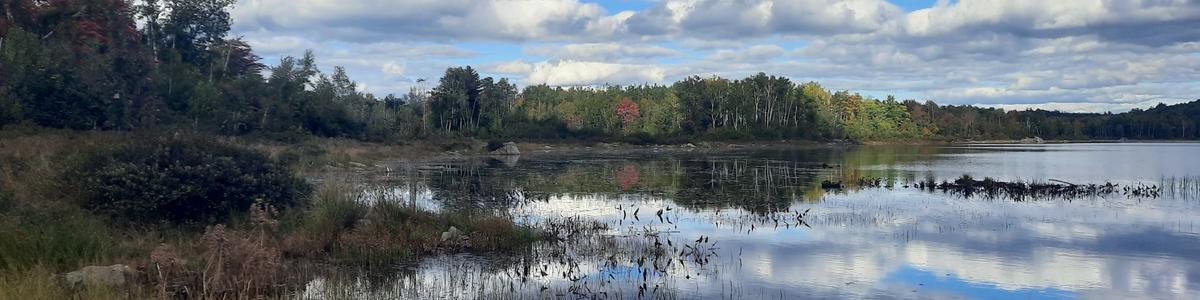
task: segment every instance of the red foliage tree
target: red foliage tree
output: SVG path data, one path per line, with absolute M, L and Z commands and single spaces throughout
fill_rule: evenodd
M 625 125 L 629 125 L 633 122 L 640 118 L 640 111 L 637 103 L 633 101 L 627 97 L 621 99 L 621 101 L 617 103 L 616 108 L 616 115 L 621 118 Z

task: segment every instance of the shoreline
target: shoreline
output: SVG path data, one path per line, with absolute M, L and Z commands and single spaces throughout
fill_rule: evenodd
M 650 144 L 646 145 L 584 141 L 530 141 L 513 140 L 520 152 L 517 156 L 552 156 L 642 154 L 699 154 L 754 150 L 781 150 L 823 148 L 907 146 L 963 146 L 1008 145 L 1104 144 L 1130 143 L 1183 144 L 1200 142 L 1187 140 L 1048 140 L 1039 143 L 1031 143 L 1018 140 L 981 140 L 959 141 L 935 140 L 896 140 L 862 141 L 839 140 L 829 141 L 807 140 L 741 141 L 699 141 L 680 144 Z M 232 142 L 263 151 L 274 157 L 293 155 L 297 148 L 310 147 L 320 148 L 322 153 L 315 156 L 301 158 L 301 171 L 318 171 L 329 168 L 338 169 L 368 168 L 383 161 L 414 163 L 442 162 L 481 157 L 502 157 L 511 155 L 490 154 L 486 149 L 487 142 L 472 138 L 458 138 L 441 141 L 454 146 L 440 145 L 430 140 L 420 140 L 401 145 L 365 142 L 334 138 L 315 138 L 296 143 L 232 139 Z

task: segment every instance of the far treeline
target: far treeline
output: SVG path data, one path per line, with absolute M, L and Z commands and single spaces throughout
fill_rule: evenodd
M 20 124 L 87 130 L 190 129 L 228 135 L 254 135 L 287 139 L 307 136 L 342 137 L 383 142 L 443 136 L 526 139 L 601 139 L 648 143 L 685 141 L 696 139 L 851 139 L 856 140 L 935 139 L 953 140 L 1016 139 L 1035 136 L 1050 139 L 1195 139 L 1200 137 L 1200 101 L 1117 114 L 1080 114 L 1038 110 L 1014 111 L 966 106 L 943 106 L 927 101 L 876 99 L 847 91 L 831 91 L 814 82 L 801 83 L 782 77 L 760 74 L 737 80 L 714 77 L 690 77 L 672 84 L 592 88 L 565 88 L 536 85 L 520 89 L 506 79 L 483 78 L 471 67 L 452 68 L 428 91 L 416 89 L 407 94 L 380 97 L 360 91 L 341 66 L 322 72 L 310 50 L 299 57 L 285 57 L 271 67 L 264 64 L 243 39 L 229 37 L 231 19 L 228 10 L 236 0 L 179 0 L 145 1 L 135 5 L 123 0 L 42 1 L 30 0 L 0 0 L 0 126 Z

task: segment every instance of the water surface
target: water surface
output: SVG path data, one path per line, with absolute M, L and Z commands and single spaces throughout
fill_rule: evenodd
M 308 285 L 306 296 L 469 298 L 587 297 L 616 298 L 940 298 L 961 299 L 1031 298 L 1046 299 L 1101 298 L 1200 299 L 1200 202 L 1195 184 L 1200 176 L 1200 144 L 1166 143 L 1162 144 L 959 145 L 951 146 L 819 146 L 772 150 L 687 151 L 678 150 L 557 154 L 530 153 L 518 158 L 478 158 L 440 163 L 396 164 L 387 171 L 356 173 L 371 193 L 436 209 L 490 210 L 509 214 L 526 223 L 569 220 L 594 221 L 608 225 L 608 229 L 570 242 L 543 243 L 516 257 L 499 258 L 482 255 L 446 255 L 427 259 L 415 266 L 398 266 L 393 273 L 348 279 L 319 278 Z M 1008 181 L 1045 182 L 1051 179 L 1078 184 L 1152 185 L 1164 188 L 1162 197 L 1132 197 L 1121 193 L 1094 197 L 1021 199 L 975 195 L 971 197 L 913 188 L 914 183 L 930 180 L 951 181 L 964 175 Z M 854 181 L 864 178 L 880 178 L 881 187 L 855 186 Z M 821 189 L 822 181 L 847 183 L 844 189 Z

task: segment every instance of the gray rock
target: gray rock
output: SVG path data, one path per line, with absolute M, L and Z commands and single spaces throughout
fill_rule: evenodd
M 515 167 L 519 163 L 521 155 L 497 155 L 488 157 L 493 161 L 499 162 L 507 167 Z
M 517 146 L 517 144 L 512 142 L 506 142 L 500 148 L 490 152 L 491 155 L 520 155 L 521 153 Z
M 108 266 L 88 266 L 76 271 L 65 273 L 64 278 L 69 287 L 80 287 L 86 285 L 109 286 L 117 286 L 124 285 L 133 275 L 133 269 L 127 265 L 119 264 Z
M 442 233 L 441 237 L 441 241 L 445 242 L 446 241 L 454 239 L 458 239 L 462 237 L 462 233 L 460 230 L 453 226 L 451 226 L 447 231 Z
M 698 147 L 696 145 L 691 143 L 688 143 L 682 146 L 685 148 L 694 148 Z
M 349 165 L 356 168 L 365 168 L 368 166 L 362 163 L 356 162 L 351 161 L 353 162 L 349 162 L 348 165 Z
M 1020 141 L 1023 144 L 1042 144 L 1046 142 L 1041 138 L 1039 137 L 1034 136 L 1036 137 L 1029 138 L 1025 138 Z

